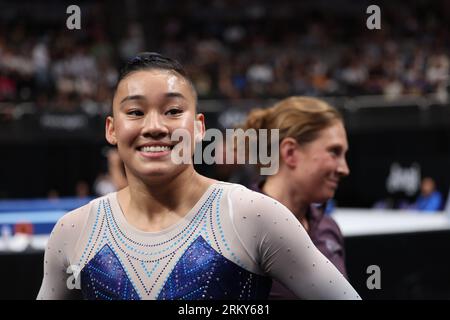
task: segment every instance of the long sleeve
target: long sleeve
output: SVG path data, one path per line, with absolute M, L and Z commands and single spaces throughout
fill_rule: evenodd
M 230 193 L 229 198 L 232 218 L 235 229 L 243 245 L 249 254 L 266 274 L 278 281 L 300 298 L 305 299 L 361 299 L 357 293 L 346 279 L 328 259 L 315 247 L 304 228 L 291 212 L 279 202 L 264 195 L 249 190 L 241 186 L 237 186 Z
M 81 298 L 80 294 L 80 290 L 76 290 L 79 279 L 79 273 L 78 266 L 71 264 L 70 259 L 73 255 L 77 241 L 89 212 L 89 204 L 67 214 L 57 221 L 51 233 L 48 241 L 44 256 L 44 274 L 41 287 L 37 297 L 38 300 L 51 300 L 74 299 Z

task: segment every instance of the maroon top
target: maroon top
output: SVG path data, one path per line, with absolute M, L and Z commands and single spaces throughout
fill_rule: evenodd
M 326 256 L 343 275 L 347 278 L 347 275 L 345 265 L 345 261 L 344 238 L 336 222 L 329 216 L 324 214 L 324 205 L 318 206 L 311 205 L 306 215 L 309 226 L 308 234 L 314 244 L 324 256 Z M 283 299 L 287 300 L 292 299 L 297 299 L 296 296 L 277 281 L 273 281 L 272 290 L 270 294 L 270 299 Z M 261 183 L 253 185 L 252 189 L 257 192 L 264 193 L 261 189 L 265 181 L 262 181 Z

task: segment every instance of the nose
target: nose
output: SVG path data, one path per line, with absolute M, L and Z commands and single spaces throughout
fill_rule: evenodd
M 348 176 L 350 174 L 350 170 L 347 164 L 347 162 L 345 158 L 343 158 L 339 163 L 337 170 L 340 176 L 345 177 L 343 176 Z
M 147 138 L 149 137 L 157 139 L 160 138 L 164 137 L 169 134 L 169 130 L 161 116 L 157 111 L 152 111 L 147 113 L 147 115 L 144 120 L 142 130 L 142 135 Z

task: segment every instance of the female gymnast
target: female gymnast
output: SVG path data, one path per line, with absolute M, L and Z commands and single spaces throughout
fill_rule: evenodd
M 315 245 L 337 268 L 346 277 L 343 237 L 338 226 L 330 216 L 324 214 L 325 205 L 328 200 L 333 198 L 340 179 L 348 175 L 349 171 L 345 157 L 348 147 L 347 139 L 342 117 L 338 111 L 325 102 L 316 98 L 308 97 L 289 97 L 277 103 L 271 108 L 253 110 L 248 116 L 242 129 L 279 129 L 279 169 L 277 173 L 269 176 L 253 187 L 257 190 L 281 202 L 292 212 L 301 223 Z M 280 298 L 287 299 L 294 295 L 275 282 L 272 289 L 271 298 L 276 299 Z
M 127 63 L 120 75 L 113 101 L 113 115 L 106 120 L 106 140 L 117 147 L 125 167 L 128 186 L 121 190 L 96 199 L 87 205 L 68 213 L 57 222 L 50 236 L 44 259 L 44 277 L 37 299 L 65 299 L 74 298 L 95 299 L 246 299 L 266 299 L 269 293 L 272 278 L 282 283 L 300 298 L 315 299 L 359 299 L 358 294 L 336 268 L 314 245 L 303 227 L 286 207 L 276 200 L 238 185 L 212 180 L 197 173 L 191 163 L 175 164 L 170 154 L 180 142 L 172 141 L 171 136 L 175 129 L 183 129 L 193 137 L 192 144 L 201 139 L 205 131 L 203 115 L 196 113 L 197 96 L 193 86 L 179 63 L 156 53 L 141 53 Z

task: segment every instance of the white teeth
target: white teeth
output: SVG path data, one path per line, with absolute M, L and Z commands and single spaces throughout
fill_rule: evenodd
M 145 146 L 140 149 L 144 152 L 158 152 L 167 151 L 171 149 L 169 146 Z

